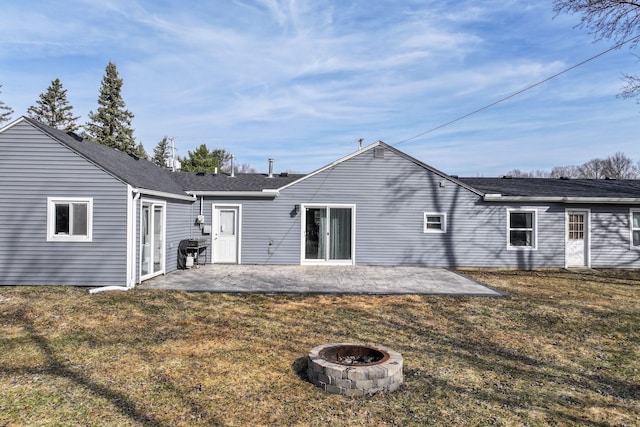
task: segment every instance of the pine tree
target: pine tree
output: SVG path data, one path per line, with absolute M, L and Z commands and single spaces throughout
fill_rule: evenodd
M 80 116 L 73 116 L 72 110 L 73 108 L 69 103 L 66 96 L 67 90 L 62 88 L 62 84 L 57 77 L 47 89 L 46 93 L 41 94 L 39 99 L 34 106 L 29 107 L 27 111 L 30 117 L 48 125 L 64 131 L 76 131 L 80 128 L 76 123 Z
M 141 142 L 136 145 L 136 146 L 132 154 L 133 154 L 138 157 L 144 159 L 149 159 L 149 156 L 145 149 L 143 144 Z
M 4 122 L 8 122 L 11 120 L 11 116 L 14 112 L 13 109 L 8 106 L 2 101 L 0 99 L 0 125 L 1 127 Z M 0 85 L 0 90 L 2 87 L 2 85 Z M 1 94 L 1 89 L 0 92 Z
M 101 144 L 118 149 L 129 154 L 137 154 L 137 149 L 131 126 L 131 121 L 134 116 L 132 113 L 125 109 L 125 104 L 121 96 L 121 91 L 123 80 L 119 78 L 116 65 L 110 61 L 106 68 L 102 83 L 98 100 L 99 106 L 97 112 L 90 111 L 89 116 L 90 121 L 84 127 L 87 137 Z
M 152 162 L 161 167 L 167 168 L 167 164 L 169 157 L 169 139 L 166 135 L 162 140 L 158 142 L 158 143 L 154 149 L 153 153 Z
M 188 157 L 182 161 L 182 170 L 188 172 L 213 172 L 216 170 L 221 171 L 226 165 L 231 156 L 231 155 L 222 149 L 216 149 L 210 152 L 206 145 L 207 144 L 202 144 L 194 152 L 188 151 Z

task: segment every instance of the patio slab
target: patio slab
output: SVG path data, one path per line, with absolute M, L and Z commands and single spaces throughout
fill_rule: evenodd
M 318 293 L 341 294 L 405 294 L 482 296 L 501 297 L 506 295 L 452 271 L 442 268 L 411 267 L 399 266 L 388 267 L 378 266 L 305 266 L 208 264 L 186 270 L 180 270 L 145 281 L 137 288 L 146 289 L 182 290 L 193 292 L 250 293 Z

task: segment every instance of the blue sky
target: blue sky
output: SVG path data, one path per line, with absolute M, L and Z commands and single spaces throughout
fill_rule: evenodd
M 135 137 L 150 153 L 164 135 L 174 137 L 181 157 L 202 144 L 234 153 L 238 163 L 247 163 L 261 172 L 267 171 L 269 157 L 276 158 L 275 171 L 309 172 L 356 150 L 361 137 L 365 145 L 381 140 L 393 145 L 482 107 L 607 49 L 613 42 L 595 42 L 585 30 L 575 29 L 579 17 L 554 14 L 551 1 L 493 0 L 405 0 L 302 1 L 290 0 L 186 1 L 140 0 L 69 0 L 58 2 L 46 0 L 0 0 L 0 99 L 15 110 L 14 119 L 26 113 L 55 78 L 60 78 L 81 125 L 87 121 L 87 112 L 96 110 L 100 85 L 107 62 L 114 61 L 124 82 L 122 96 L 134 118 Z M 531 170 L 578 164 L 621 151 L 636 161 L 640 160 L 640 146 L 637 142 L 640 108 L 635 101 L 615 98 L 622 88 L 621 74 L 638 72 L 638 57 L 624 47 L 497 106 L 433 132 L 395 146 L 443 172 L 464 176 L 499 176 L 512 169 Z

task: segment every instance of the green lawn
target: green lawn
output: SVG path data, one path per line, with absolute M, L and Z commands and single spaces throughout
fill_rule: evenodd
M 467 271 L 463 273 L 510 294 L 511 298 L 487 298 L 420 296 L 240 295 L 139 290 L 88 295 L 86 289 L 51 287 L 0 287 L 0 426 L 45 425 L 144 425 L 155 426 L 198 425 L 413 425 L 640 426 L 640 272 L 604 271 L 597 275 L 582 275 L 565 272 Z M 368 342 L 390 347 L 404 356 L 405 382 L 398 392 L 353 399 L 325 393 L 305 380 L 306 354 L 312 347 L 329 342 Z

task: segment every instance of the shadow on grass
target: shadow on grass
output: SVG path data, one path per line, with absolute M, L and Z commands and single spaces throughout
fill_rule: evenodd
M 119 412 L 131 420 L 145 426 L 156 427 L 170 426 L 174 424 L 164 423 L 153 419 L 153 415 L 146 413 L 139 408 L 140 404 L 124 393 L 111 389 L 90 379 L 89 376 L 67 366 L 44 337 L 38 333 L 28 316 L 22 310 L 15 314 L 15 318 L 19 319 L 24 328 L 28 333 L 30 338 L 42 352 L 46 359 L 46 364 L 44 368 L 39 367 L 27 368 L 12 368 L 0 367 L 0 373 L 12 375 L 34 374 L 41 375 L 45 374 L 66 379 L 87 390 L 96 396 L 107 400 Z M 190 412 L 202 415 L 202 408 L 192 402 L 186 400 L 185 396 L 174 387 L 169 390 L 192 407 Z M 221 424 L 209 415 L 208 425 L 216 426 Z M 170 387 L 165 384 L 165 388 Z
M 308 362 L 308 358 L 305 356 L 297 359 L 292 362 L 291 367 L 293 371 L 299 379 L 305 382 L 310 382 L 307 372 Z

